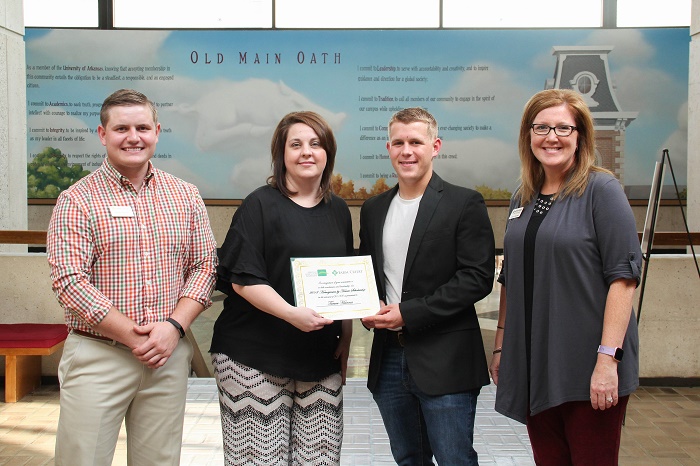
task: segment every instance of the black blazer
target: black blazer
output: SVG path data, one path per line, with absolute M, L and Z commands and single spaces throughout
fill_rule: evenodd
M 483 197 L 476 191 L 446 183 L 434 172 L 421 200 L 408 247 L 400 308 L 404 323 L 405 354 L 411 374 L 419 388 L 427 394 L 436 395 L 460 392 L 481 387 L 490 383 L 483 343 L 474 304 L 488 295 L 493 288 L 495 253 L 493 232 Z M 392 189 L 365 201 L 360 213 L 360 254 L 372 256 L 380 299 L 386 301 L 382 243 L 383 228 L 389 206 L 398 189 L 398 185 Z M 368 386 L 371 391 L 376 385 L 381 368 L 382 354 L 388 330 L 375 328 L 368 378 Z

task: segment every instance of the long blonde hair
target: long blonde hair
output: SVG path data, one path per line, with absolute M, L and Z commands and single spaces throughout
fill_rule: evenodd
M 579 93 L 568 89 L 551 89 L 541 91 L 532 96 L 525 106 L 520 126 L 519 143 L 519 154 L 521 162 L 520 186 L 517 191 L 522 206 L 531 202 L 537 195 L 544 181 L 544 170 L 541 164 L 536 158 L 531 148 L 531 125 L 538 114 L 545 109 L 565 104 L 573 115 L 578 135 L 578 142 L 574 157 L 574 162 L 565 177 L 565 181 L 554 196 L 560 198 L 570 195 L 581 196 L 587 187 L 590 173 L 595 171 L 612 173 L 605 169 L 596 165 L 594 125 L 590 110 Z

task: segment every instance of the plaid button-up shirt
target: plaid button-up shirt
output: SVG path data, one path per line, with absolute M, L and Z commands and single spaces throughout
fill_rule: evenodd
M 216 247 L 205 207 L 196 187 L 149 165 L 149 172 L 139 193 L 106 159 L 101 167 L 60 194 L 54 209 L 47 236 L 47 252 L 54 292 L 65 311 L 66 322 L 69 328 L 88 331 L 102 320 L 113 306 L 138 324 L 163 321 L 172 314 L 180 298 L 188 297 L 208 307 L 215 281 L 217 260 Z

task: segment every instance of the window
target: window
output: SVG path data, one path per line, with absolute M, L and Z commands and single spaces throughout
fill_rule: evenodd
M 690 25 L 691 13 L 691 0 L 666 0 L 662 1 L 648 0 L 617 0 L 617 23 L 618 27 L 669 27 L 682 26 L 686 27 Z
M 594 100 L 592 96 L 593 96 L 600 81 L 594 74 L 588 71 L 584 71 L 577 73 L 570 82 L 573 89 L 578 91 L 582 96 L 587 105 L 591 108 L 597 107 L 600 104 Z
M 113 0 L 114 10 L 114 26 L 118 28 L 164 28 L 168 29 L 183 28 L 217 29 L 222 28 L 272 28 L 272 0 L 206 0 L 186 1 L 160 0 Z
M 276 0 L 276 27 L 283 28 L 308 28 L 312 29 L 337 28 L 351 29 L 356 28 L 439 28 L 439 0 L 350 0 L 346 1 L 330 0 Z
M 578 0 L 572 3 L 552 2 L 534 2 L 519 0 L 492 0 L 488 1 L 480 0 L 443 0 L 443 27 L 486 28 L 521 28 L 542 27 L 551 28 L 574 27 L 600 27 L 602 23 L 602 0 Z
M 591 77 L 587 75 L 584 75 L 579 77 L 576 84 L 579 93 L 584 94 L 590 94 L 592 87 L 592 82 Z
M 97 0 L 24 0 L 24 18 L 26 27 L 63 27 L 86 28 L 94 28 L 98 27 L 98 4 Z
M 275 27 L 293 29 L 440 28 L 440 0 L 144 0 L 111 0 L 113 4 L 114 26 L 118 28 L 196 28 L 209 29 L 232 28 L 273 28 L 273 1 L 275 5 Z M 442 26 L 448 28 L 596 28 L 602 26 L 603 0 L 578 0 L 574 3 L 536 3 L 519 0 L 442 0 Z M 98 13 L 98 0 L 24 0 L 25 27 L 38 27 L 96 28 L 99 24 Z M 690 25 L 692 0 L 617 0 L 617 27 L 686 27 Z

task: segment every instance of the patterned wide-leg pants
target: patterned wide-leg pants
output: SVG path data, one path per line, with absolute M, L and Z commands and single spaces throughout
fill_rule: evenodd
M 339 372 L 316 382 L 304 382 L 282 377 L 273 376 L 241 364 L 220 353 L 213 353 L 212 358 L 219 394 L 225 461 L 226 465 L 339 465 L 343 431 L 342 380 Z

